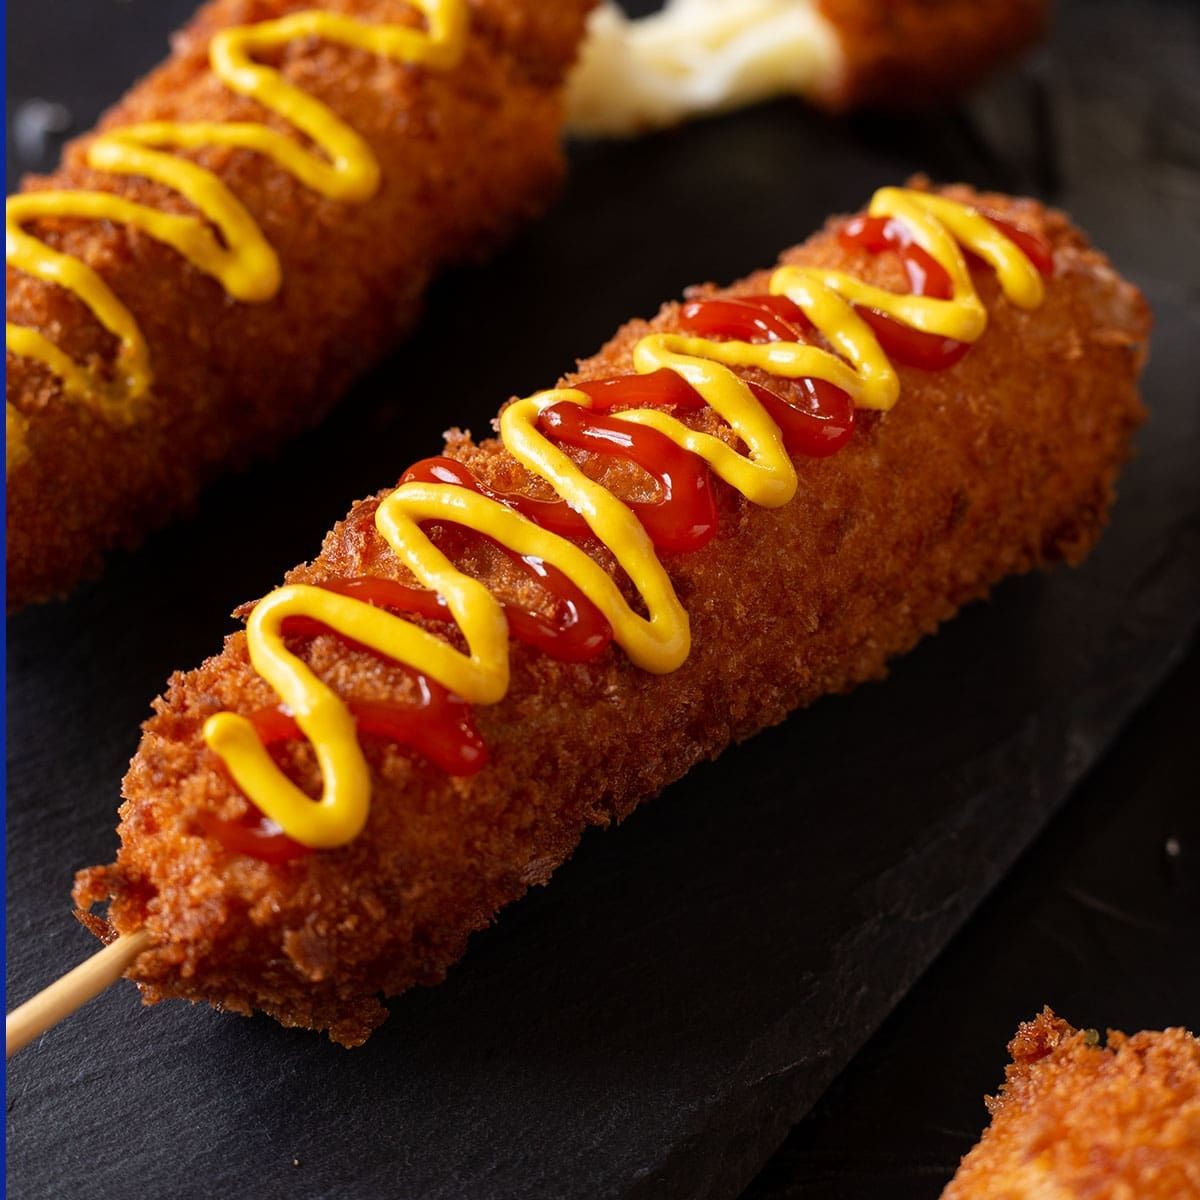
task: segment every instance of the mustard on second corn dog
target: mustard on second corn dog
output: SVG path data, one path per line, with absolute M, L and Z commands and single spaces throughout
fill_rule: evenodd
M 319 420 L 349 383 L 413 324 L 426 283 L 439 266 L 479 255 L 544 207 L 560 179 L 561 80 L 574 55 L 590 0 L 546 5 L 523 0 L 297 0 L 213 0 L 177 40 L 170 58 L 107 114 L 96 132 L 71 143 L 57 172 L 27 183 L 7 204 L 7 556 L 9 609 L 62 593 L 98 568 L 107 550 L 132 543 L 192 503 L 200 487 L 218 471 L 245 463 Z

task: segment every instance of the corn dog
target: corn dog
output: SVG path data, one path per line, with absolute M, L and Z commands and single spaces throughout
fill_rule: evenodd
M 818 0 L 819 11 L 837 28 L 846 63 L 838 84 L 824 98 L 828 106 L 838 110 L 881 104 L 910 106 L 931 103 L 971 86 L 1001 62 L 1029 46 L 1043 34 L 1050 5 L 1044 0 L 1008 0 L 983 6 L 968 0 L 941 0 L 932 4 L 919 0 L 885 3 L 874 0 Z
M 73 142 L 53 175 L 32 179 L 8 203 L 7 342 L 8 608 L 61 594 L 98 569 L 105 551 L 130 544 L 192 503 L 200 487 L 220 469 L 245 463 L 319 420 L 346 386 L 412 325 L 430 275 L 441 265 L 477 257 L 543 208 L 560 178 L 561 80 L 574 54 L 589 0 L 548 5 L 522 0 L 324 0 L 318 9 L 301 0 L 213 0 L 177 39 L 171 57 L 105 115 L 96 132 Z
M 476 929 L 569 857 L 586 827 L 617 821 L 692 766 L 822 696 L 883 675 L 887 663 L 1006 575 L 1086 555 L 1105 522 L 1115 478 L 1142 413 L 1135 386 L 1150 326 L 1145 302 L 1061 215 L 1030 201 L 917 185 L 878 191 L 866 213 L 832 220 L 824 231 L 729 289 L 704 284 L 648 321 L 633 321 L 552 391 L 509 402 L 490 441 L 452 431 L 443 452 L 356 506 L 283 586 L 241 612 L 248 624 L 197 670 L 172 676 L 125 780 L 117 862 L 80 873 L 74 895 L 83 917 L 101 937 L 147 929 L 155 944 L 129 971 L 149 1002 L 177 995 L 321 1030 L 347 1046 L 362 1042 L 386 1014 L 378 998 L 441 979 Z M 108 900 L 106 919 L 86 911 Z
M 987 1100 L 992 1122 L 943 1193 L 943 1200 L 1006 1200 L 1017 1197 L 1052 1196 L 1063 1199 L 1134 1196 L 1139 1200 L 1175 1200 L 1200 1194 L 1200 1041 L 1181 1027 L 1126 1035 L 1112 1030 L 1102 1046 L 1097 1032 L 1077 1030 L 1046 1007 L 1034 1020 L 1022 1023 L 1008 1048 L 1012 1057 L 1000 1094 Z

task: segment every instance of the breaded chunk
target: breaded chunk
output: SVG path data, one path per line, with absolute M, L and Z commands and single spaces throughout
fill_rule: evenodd
M 1047 1008 L 1033 1020 L 1022 1023 L 1008 1048 L 1012 1059 L 999 1095 L 986 1100 L 993 1120 L 978 1145 L 966 1156 L 942 1200 L 1186 1200 L 1200 1196 L 1200 1040 L 1181 1027 L 1128 1035 L 1110 1030 L 1104 1046 L 1095 1031 L 1078 1031 Z
M 438 267 L 480 256 L 548 204 L 561 178 L 562 77 L 573 58 L 590 0 L 472 0 L 466 53 L 452 70 L 415 67 L 317 39 L 298 40 L 268 59 L 289 81 L 321 101 L 368 142 L 382 169 L 378 193 L 361 204 L 337 202 L 310 190 L 266 157 L 242 149 L 206 148 L 185 154 L 215 173 L 255 219 L 282 262 L 282 285 L 267 302 L 242 303 L 164 244 L 129 226 L 76 218 L 32 221 L 29 232 L 92 267 L 133 314 L 149 347 L 155 380 L 131 427 L 119 427 L 84 400 L 65 396 L 59 379 L 34 359 L 7 355 L 7 398 L 27 423 L 26 452 L 10 464 L 7 495 L 8 608 L 63 593 L 99 568 L 106 550 L 136 544 L 145 533 L 192 505 L 200 488 L 219 471 L 244 465 L 322 418 L 348 386 L 416 322 L 423 292 Z M 103 117 L 100 132 L 148 121 L 258 121 L 300 139 L 292 125 L 226 88 L 209 67 L 209 42 L 222 28 L 271 20 L 313 6 L 306 0 L 213 0 L 175 41 L 172 56 Z M 108 372 L 117 342 L 72 293 L 10 268 L 7 273 L 7 321 L 40 330 L 72 358 Z M 91 134 L 70 144 L 56 173 L 26 180 L 24 188 L 108 191 L 167 212 L 192 212 L 180 194 L 148 179 L 91 170 L 85 161 Z M 374 23 L 416 24 L 419 13 L 404 0 L 326 0 L 321 7 Z
M 451 778 L 392 743 L 364 743 L 373 773 L 373 797 L 366 831 L 341 848 L 276 866 L 229 852 L 201 829 L 201 813 L 236 819 L 251 810 L 202 741 L 202 725 L 217 711 L 253 712 L 277 700 L 250 665 L 241 631 L 199 669 L 172 676 L 125 780 L 117 862 L 81 874 L 75 896 L 82 909 L 111 897 L 108 931 L 151 930 L 159 944 L 132 971 L 147 998 L 200 997 L 239 1012 L 262 1009 L 288 1024 L 327 1029 L 337 1042 L 359 1043 L 385 1015 L 379 996 L 438 981 L 464 950 L 468 936 L 569 857 L 587 826 L 616 822 L 693 766 L 820 697 L 883 676 L 887 663 L 1006 575 L 1063 560 L 1079 562 L 1099 536 L 1141 409 L 1135 385 L 1150 325 L 1145 302 L 1062 216 L 1037 204 L 957 188 L 947 191 L 1044 236 L 1054 248 L 1055 272 L 1038 311 L 1021 311 L 1002 297 L 990 269 L 972 267 L 990 322 L 985 335 L 955 367 L 934 373 L 901 368 L 901 401 L 886 415 L 860 412 L 851 441 L 834 457 L 798 461 L 798 493 L 781 509 L 755 507 L 719 483 L 720 532 L 700 550 L 663 559 L 692 624 L 692 652 L 680 669 L 662 676 L 639 670 L 614 645 L 591 664 L 566 664 L 514 643 L 510 691 L 502 702 L 475 710 L 492 761 L 474 777 Z M 409 579 L 372 523 L 384 490 L 358 504 L 328 536 L 318 558 L 288 575 L 301 583 L 362 574 Z M 344 697 L 405 698 L 407 675 L 331 636 L 317 636 L 304 653 L 312 669 Z M 908 290 L 897 254 L 849 252 L 837 240 L 840 218 L 782 261 L 843 268 L 892 290 Z M 536 486 L 501 445 L 453 434 L 446 450 L 494 487 L 531 492 Z M 678 329 L 679 304 L 669 302 L 652 321 L 632 321 L 565 382 L 629 372 L 634 343 L 648 331 Z M 502 598 L 539 602 L 485 547 L 466 567 Z M 621 497 L 645 485 L 635 468 L 605 460 L 603 483 Z M 761 271 L 725 290 L 706 285 L 692 294 L 737 296 L 765 292 L 769 273 Z M 307 748 L 289 764 L 314 795 L 320 780 Z M 732 437 L 707 408 L 695 418 L 710 433 Z M 583 545 L 615 576 L 616 568 L 595 543 Z
M 1038 39 L 1043 34 L 1049 6 L 1046 0 L 898 0 L 819 0 L 819 10 L 835 26 L 845 59 L 840 84 L 824 101 L 836 110 L 855 107 L 910 108 L 942 100 L 978 82 L 982 77 Z

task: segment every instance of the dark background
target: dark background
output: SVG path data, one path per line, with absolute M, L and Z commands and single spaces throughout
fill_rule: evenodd
M 1200 812 L 1200 750 L 1193 732 L 1200 707 L 1200 654 L 1194 649 L 1089 776 L 1042 836 L 926 973 L 747 1190 L 744 1200 L 781 1200 L 792 1197 L 926 1197 L 936 1195 L 985 1124 L 982 1093 L 994 1093 L 1002 1076 L 1003 1048 L 1017 1025 L 1045 1002 L 1080 1027 L 1132 1029 L 1178 1024 L 1200 1027 L 1200 993 L 1196 941 L 1200 909 Z
M 1200 1030 L 1200 745 L 1200 649 L 1193 645 L 1169 679 L 1092 771 L 1046 830 L 791 1135 L 746 1193 L 745 1200 L 935 1196 L 987 1122 L 981 1095 L 996 1092 L 1014 1028 L 1046 1002 L 1078 1027 L 1137 1029 L 1179 1024 Z M 1037 174 L 1046 197 L 1075 211 L 1074 194 L 1088 187 L 1088 208 L 1145 230 L 1161 249 L 1140 246 L 1137 260 L 1120 263 L 1145 288 L 1151 277 L 1164 288 L 1155 306 L 1161 318 L 1163 302 L 1200 312 L 1200 6 L 1188 3 L 1094 2 L 1060 3 L 1049 48 L 1032 56 L 1015 78 L 1040 82 L 1040 125 L 1045 131 Z M 996 80 L 963 107 L 967 122 L 993 104 L 1015 81 Z M 1144 189 L 1167 192 L 1166 211 L 1131 194 Z M 1193 373 L 1179 379 L 1200 409 L 1200 380 Z M 988 132 L 989 142 L 1003 161 L 1013 144 Z M 1200 608 L 1200 579 L 1192 594 Z M 1173 217 L 1186 217 L 1178 234 Z
M 486 1122 L 453 1131 L 454 1150 L 529 1133 L 540 1046 L 595 1020 L 601 1046 L 611 1015 L 589 1007 L 577 946 L 635 963 L 673 952 L 663 1007 L 689 986 L 723 987 L 670 943 L 689 922 L 670 925 L 706 843 L 729 838 L 748 875 L 782 875 L 759 892 L 728 881 L 711 903 L 759 917 L 696 932 L 696 952 L 745 970 L 747 1023 L 729 1034 L 731 1086 L 705 1095 L 705 1076 L 658 1089 L 647 1050 L 638 1062 L 590 1062 L 602 1103 L 566 1096 L 608 1149 L 579 1169 L 578 1195 L 616 1190 L 622 1112 L 640 1117 L 626 1157 L 643 1156 L 621 1190 L 642 1194 L 735 1194 L 815 1093 L 805 1085 L 773 1090 L 749 1068 L 758 1042 L 773 1038 L 778 1062 L 802 1066 L 807 1053 L 829 1061 L 804 1076 L 823 1083 L 907 989 L 907 994 L 750 1186 L 748 1196 L 934 1196 L 984 1122 L 1014 1027 L 1047 1001 L 1080 1026 L 1199 1024 L 1200 654 L 1192 645 L 1200 596 L 1200 494 L 1185 465 L 1199 461 L 1200 18 L 1190 0 L 1061 4 L 1051 42 L 960 105 L 921 117 L 830 119 L 785 102 L 632 144 L 571 147 L 572 175 L 558 208 L 491 268 L 457 275 L 437 288 L 414 346 L 366 382 L 323 431 L 290 447 L 276 463 L 220 485 L 199 516 L 115 562 L 70 602 L 10 622 L 9 1003 L 20 999 L 87 951 L 63 904 L 72 869 L 111 854 L 115 788 L 148 700 L 173 666 L 197 662 L 230 626 L 223 615 L 308 554 L 350 499 L 426 451 L 445 424 L 463 412 L 477 421 L 510 391 L 525 392 L 552 378 L 629 316 L 696 279 L 727 280 L 771 259 L 830 212 L 859 206 L 878 184 L 920 171 L 1039 196 L 1067 207 L 1147 292 L 1159 318 L 1146 396 L 1155 415 L 1095 562 L 1079 574 L 1008 584 L 901 665 L 886 686 L 828 703 L 766 736 L 638 816 L 628 830 L 592 840 L 557 881 L 484 936 L 446 987 L 405 1001 L 365 1056 L 351 1061 L 306 1037 L 179 1007 L 143 1014 L 121 988 L 16 1061 L 9 1079 L 10 1185 L 13 1195 L 87 1194 L 102 1179 L 109 1195 L 134 1194 L 119 1162 L 167 1162 L 159 1178 L 181 1195 L 211 1195 L 213 1165 L 184 1134 L 186 1112 L 145 1111 L 139 1094 L 169 1107 L 172 1088 L 209 1124 L 214 1154 L 243 1182 L 256 1157 L 265 1166 L 302 1162 L 228 1194 L 277 1194 L 267 1179 L 287 1179 L 293 1195 L 385 1195 L 323 1174 L 318 1148 L 280 1138 L 303 1078 L 325 1081 L 336 1102 L 376 1095 L 347 1072 L 393 1069 L 398 1027 L 431 1039 L 427 1110 L 442 1121 L 423 1134 L 435 1142 L 463 1110 L 447 1054 L 436 1048 L 459 1014 L 492 1004 L 500 1027 L 520 1006 L 487 997 L 509 954 L 530 963 L 532 993 L 565 1017 L 531 1032 L 518 1061 L 533 1075 L 504 1078 L 511 1065 L 486 1038 L 462 1051 L 492 1056 Z M 757 845 L 774 831 L 800 832 L 752 790 L 742 827 L 727 825 L 727 790 L 784 786 L 804 756 L 806 803 L 864 820 L 859 887 L 893 858 L 911 896 L 940 897 L 946 911 L 914 915 L 909 940 L 859 944 L 850 976 L 870 993 L 788 1009 L 761 1001 L 798 990 L 766 966 L 824 960 L 780 948 L 789 928 L 774 909 L 789 863 Z M 56 5 L 10 4 L 9 186 L 19 170 L 53 163 L 62 132 L 77 131 L 158 57 L 191 0 L 80 0 Z M 454 398 L 420 405 L 396 393 L 409 374 L 435 386 L 437 355 L 469 327 L 487 360 L 458 374 Z M 597 883 L 664 906 L 635 947 L 612 919 L 594 914 Z M 913 987 L 908 985 L 1088 767 L 1092 768 L 1042 835 Z M 963 876 L 964 833 L 950 815 L 969 796 L 982 852 L 976 880 Z M 532 1136 L 525 1194 L 551 1194 L 553 1148 Z M 679 1052 L 700 1065 L 729 1048 L 701 1025 L 679 1034 Z M 484 1194 L 480 1171 L 467 1154 L 441 1183 L 445 1194 Z M 259 1110 L 196 1100 L 231 1087 L 232 1058 Z M 278 489 L 316 474 L 284 526 L 268 501 Z M 824 743 L 896 725 L 843 762 Z M 922 707 L 945 751 L 912 752 Z M 827 917 L 878 936 L 868 907 Z M 832 816 L 813 813 L 813 838 L 841 846 Z M 605 966 L 616 1004 L 647 1002 Z M 928 806 L 928 825 L 906 825 L 887 806 Z M 1021 736 L 988 749 L 984 734 L 1013 720 Z M 862 788 L 881 787 L 882 807 L 850 809 Z M 717 945 L 722 935 L 750 937 L 743 959 Z M 669 1042 L 675 1032 L 646 1014 L 647 1037 Z M 581 292 L 577 304 L 555 301 L 563 275 Z M 514 336 L 516 313 L 526 313 L 538 336 Z M 349 1124 L 368 1140 L 379 1133 L 360 1112 Z M 371 1154 L 347 1135 L 333 1139 L 341 1152 Z M 86 1097 L 98 1111 L 62 1122 Z M 1170 674 L 1127 728 L 1115 729 Z M 644 860 L 659 855 L 662 894 Z M 846 809 L 836 807 L 838 769 L 846 783 Z

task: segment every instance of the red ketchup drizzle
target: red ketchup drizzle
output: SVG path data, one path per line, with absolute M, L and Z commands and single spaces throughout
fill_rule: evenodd
M 591 412 L 575 404 L 561 402 L 543 411 L 538 421 L 542 431 L 560 443 L 602 455 L 607 454 L 633 461 L 659 482 L 659 497 L 648 501 L 626 500 L 626 505 L 635 512 L 657 549 L 670 554 L 697 550 L 711 540 L 718 528 L 718 512 L 710 473 L 704 461 L 654 429 Z M 582 533 L 590 532 L 580 517 L 563 503 L 562 512 L 571 514 L 568 523 L 583 523 Z
M 1044 238 L 1003 219 L 984 213 L 987 220 L 997 228 L 1020 249 L 1039 273 L 1045 278 L 1052 278 L 1054 271 L 1053 247 Z
M 662 369 L 571 384 L 591 398 L 590 409 L 564 402 L 545 409 L 538 419 L 542 432 L 571 447 L 628 459 L 657 479 L 660 493 L 655 500 L 629 502 L 657 548 L 670 553 L 699 549 L 715 535 L 719 519 L 708 466 L 656 430 L 604 416 L 616 409 L 640 407 L 696 411 L 706 406 L 702 397 L 674 371 Z M 416 750 L 450 775 L 471 775 L 487 763 L 488 751 L 474 723 L 471 706 L 428 677 L 401 665 L 419 690 L 419 702 L 346 701 L 361 734 L 383 737 Z M 613 634 L 601 612 L 563 572 L 536 556 L 521 556 L 482 533 L 446 524 L 442 540 L 462 547 L 469 538 L 485 539 L 556 599 L 552 617 L 503 604 L 512 637 L 564 662 L 587 662 L 604 652 Z M 824 379 L 794 379 L 789 400 L 755 381 L 747 384 L 779 429 L 790 454 L 824 458 L 838 451 L 853 434 L 854 408 L 849 395 Z M 801 309 L 785 296 L 752 295 L 689 301 L 678 310 L 681 331 L 703 337 L 724 337 L 753 343 L 808 340 L 814 326 Z M 838 235 L 842 246 L 875 254 L 890 248 L 900 253 L 912 294 L 948 300 L 953 292 L 947 271 L 916 243 L 902 220 L 862 216 L 851 219 Z M 420 461 L 406 472 L 400 482 L 421 481 L 462 486 L 517 510 L 546 529 L 568 538 L 590 535 L 584 519 L 560 499 L 545 500 L 489 489 L 464 464 L 440 455 Z M 889 356 L 904 364 L 932 371 L 952 366 L 968 351 L 969 344 L 911 329 L 878 310 L 855 306 Z M 229 849 L 275 864 L 313 853 L 256 810 L 233 822 L 202 812 L 201 826 Z M 453 620 L 447 605 L 438 593 L 384 579 L 368 577 L 326 581 L 319 586 L 389 610 L 443 622 Z M 1052 249 L 1042 238 L 996 217 L 988 217 L 1047 278 L 1053 273 Z M 249 717 L 265 746 L 301 739 L 302 731 L 291 716 L 277 708 L 261 710 Z M 283 626 L 291 637 L 333 633 L 349 646 L 370 650 L 313 619 L 293 616 Z
M 588 395 L 592 401 L 592 412 L 608 412 L 615 408 L 656 407 L 692 411 L 706 407 L 703 398 L 676 372 L 663 368 L 647 374 L 631 374 L 571 384 L 572 388 Z
M 403 664 L 396 664 L 412 681 L 420 698 L 411 702 L 347 700 L 360 731 L 382 737 L 410 747 L 451 775 L 471 775 L 487 764 L 487 749 L 473 722 L 471 706 L 429 677 Z M 319 584 L 323 589 L 345 595 L 377 607 L 448 621 L 448 611 L 437 593 L 380 578 L 333 579 Z M 285 636 L 311 637 L 329 632 L 354 649 L 376 654 L 378 652 L 309 617 L 288 617 L 281 626 Z M 265 742 L 299 739 L 303 735 L 291 717 L 270 709 L 260 734 Z
M 812 325 L 805 313 L 786 296 L 754 295 L 730 299 L 711 299 L 687 302 L 680 309 L 681 328 L 686 332 L 708 337 L 722 336 L 750 342 L 777 341 L 802 342 L 809 340 L 803 335 L 812 330 Z
M 417 703 L 352 700 L 346 702 L 361 735 L 377 736 L 413 748 L 450 775 L 462 775 L 476 772 L 488 761 L 487 749 L 473 722 L 471 706 L 420 673 L 410 672 L 422 696 Z M 232 852 L 246 854 L 275 865 L 313 853 L 312 849 L 288 837 L 276 824 L 256 809 L 238 820 L 228 821 L 209 813 L 200 814 L 202 827 Z M 305 736 L 292 716 L 276 707 L 255 712 L 249 718 L 264 746 L 302 740 Z M 332 632 L 321 626 L 316 632 Z
M 949 299 L 953 293 L 950 277 L 943 267 L 913 240 L 912 233 L 904 222 L 886 217 L 859 216 L 851 220 L 839 234 L 839 240 L 845 248 L 858 248 L 874 255 L 889 248 L 897 251 L 906 270 L 912 295 Z M 948 368 L 958 362 L 971 347 L 968 343 L 912 329 L 880 311 L 855 305 L 855 310 L 872 329 L 886 354 L 902 364 L 932 371 Z
M 487 763 L 487 748 L 473 723 L 471 706 L 422 674 L 409 672 L 421 694 L 417 703 L 352 700 L 346 702 L 361 735 L 377 736 L 415 749 L 450 775 L 470 775 Z M 206 812 L 200 816 L 204 831 L 217 838 L 227 849 L 278 864 L 314 852 L 286 835 L 264 814 L 256 810 L 233 822 Z M 302 740 L 304 735 L 294 718 L 276 707 L 255 712 L 249 718 L 264 746 Z M 317 627 L 317 623 L 301 618 L 296 622 Z M 332 632 L 321 626 L 313 632 Z M 368 580 L 370 584 L 388 581 Z
M 639 518 L 657 548 L 669 553 L 695 550 L 708 542 L 717 530 L 718 514 L 710 475 L 704 462 L 654 429 L 632 425 L 564 401 L 541 412 L 538 423 L 544 433 L 569 446 L 632 460 L 655 478 L 660 486 L 656 500 L 626 502 Z M 592 533 L 584 518 L 560 499 L 546 500 L 489 489 L 451 459 L 428 459 L 406 474 L 403 480 L 419 477 L 413 473 L 436 464 L 439 481 L 458 483 L 518 511 L 542 527 L 563 537 L 587 537 Z M 663 405 L 652 384 L 626 390 L 627 395 L 619 400 L 617 388 L 607 390 L 608 406 L 627 402 L 627 396 L 640 392 L 637 403 Z M 687 389 L 689 407 L 700 407 L 704 402 L 673 372 L 655 372 L 668 375 Z M 555 571 L 560 580 L 549 588 L 561 597 L 565 584 L 583 598 L 566 577 Z M 632 376 L 603 381 L 604 385 L 621 383 L 625 379 L 642 381 L 651 377 Z M 580 385 L 580 391 L 595 385 Z M 544 564 L 547 573 L 555 569 Z
M 849 221 L 839 234 L 839 240 L 845 248 L 858 248 L 875 255 L 888 247 L 897 251 L 906 270 L 912 294 L 948 300 L 953 294 L 950 279 L 944 268 L 914 241 L 912 233 L 904 222 L 893 218 L 860 216 Z M 926 370 L 945 369 L 957 363 L 969 349 L 970 344 L 912 329 L 877 310 L 856 306 L 856 311 L 871 327 L 885 352 L 900 363 Z M 1041 274 L 1048 277 L 1053 271 L 1052 249 L 1042 238 L 998 218 L 988 216 L 988 220 L 1017 245 Z
M 228 852 L 255 858 L 272 865 L 277 865 L 310 855 L 316 851 L 292 839 L 282 832 L 279 827 L 254 807 L 243 817 L 236 820 L 227 820 L 207 811 L 202 811 L 197 819 L 203 833 L 219 841 Z
M 612 637 L 611 628 L 601 612 L 561 570 L 535 556 L 520 556 L 484 534 L 457 527 L 453 539 L 461 545 L 469 538 L 486 540 L 554 597 L 556 602 L 554 615 L 549 617 L 502 603 L 511 634 L 517 639 L 563 662 L 585 662 L 593 660 L 605 650 Z M 422 481 L 457 485 L 511 506 L 514 498 L 494 491 L 481 483 L 465 465 L 446 457 L 438 456 L 423 460 L 406 471 L 400 482 Z M 438 611 L 426 611 L 424 615 L 447 621 L 453 619 L 441 598 L 434 596 Z M 427 598 L 434 593 L 422 592 Z
M 400 665 L 415 685 L 420 698 L 413 702 L 346 700 L 360 735 L 377 736 L 411 748 L 452 776 L 471 775 L 488 763 L 488 750 L 474 723 L 472 707 L 428 676 Z M 227 849 L 277 865 L 314 852 L 285 834 L 262 812 L 254 809 L 239 820 L 226 820 L 208 812 L 200 815 L 203 831 L 219 840 Z M 377 578 L 330 580 L 319 586 L 379 606 L 448 621 L 449 611 L 436 593 Z M 249 718 L 264 746 L 301 740 L 305 737 L 294 717 L 276 707 L 253 712 Z M 371 649 L 308 617 L 289 617 L 282 623 L 287 636 L 312 636 L 331 632 L 349 646 L 374 653 Z
M 854 406 L 849 394 L 822 378 L 803 378 L 793 381 L 793 398 L 787 399 L 757 383 L 748 383 L 751 390 L 781 431 L 786 448 L 793 456 L 824 457 L 839 451 L 852 435 L 854 424 Z M 745 341 L 808 341 L 804 334 L 813 327 L 801 309 L 784 296 L 754 295 L 732 299 L 718 299 L 687 302 L 680 309 L 681 330 L 706 337 L 723 336 Z

